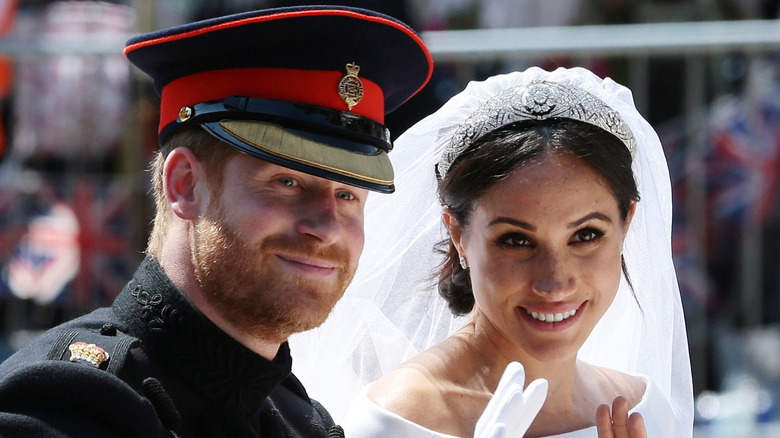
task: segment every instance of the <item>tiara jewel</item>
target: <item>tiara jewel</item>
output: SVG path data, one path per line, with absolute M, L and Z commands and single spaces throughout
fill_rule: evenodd
M 475 141 L 490 132 L 512 123 L 525 120 L 542 120 L 554 118 L 567 118 L 589 123 L 605 130 L 623 142 L 633 157 L 635 150 L 635 139 L 630 129 L 617 112 L 589 92 L 570 84 L 537 80 L 524 85 L 516 86 L 505 90 L 489 99 L 463 122 L 459 126 L 445 150 L 437 167 L 439 178 L 443 178 L 454 160 Z

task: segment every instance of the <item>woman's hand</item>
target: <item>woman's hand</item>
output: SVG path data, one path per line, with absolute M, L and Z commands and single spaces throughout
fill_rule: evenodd
M 628 416 L 628 403 L 625 397 L 619 396 L 613 401 L 612 412 L 607 404 L 600 405 L 597 409 L 596 418 L 597 429 L 599 438 L 647 438 L 643 417 L 638 413 L 634 413 Z
M 474 438 L 510 438 L 523 436 L 543 405 L 548 391 L 548 381 L 540 378 L 533 380 L 524 391 L 525 374 L 523 365 L 518 362 L 511 362 L 506 368 L 492 397 L 476 424 Z

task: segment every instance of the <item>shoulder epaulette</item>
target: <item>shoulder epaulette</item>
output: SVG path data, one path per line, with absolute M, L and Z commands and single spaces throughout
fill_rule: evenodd
M 52 345 L 46 359 L 68 361 L 79 363 L 106 371 L 121 378 L 120 373 L 125 365 L 131 349 L 142 344 L 139 339 L 117 330 L 113 324 L 107 323 L 102 326 L 100 330 L 85 329 L 74 329 L 63 331 Z M 176 437 L 175 430 L 181 425 L 181 418 L 175 406 L 158 379 L 152 376 L 148 360 L 144 353 L 135 358 L 138 369 L 135 373 L 138 377 L 137 390 L 150 401 L 154 408 L 162 425 L 167 429 L 169 436 Z
M 136 338 L 118 331 L 113 324 L 107 323 L 98 331 L 86 329 L 63 331 L 51 347 L 46 359 L 53 360 L 65 360 L 80 363 L 110 372 L 117 375 L 122 368 L 130 348 L 141 342 Z

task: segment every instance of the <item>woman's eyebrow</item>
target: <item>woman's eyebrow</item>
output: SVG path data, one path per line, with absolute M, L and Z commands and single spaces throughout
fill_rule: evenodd
M 612 223 L 611 218 L 605 214 L 600 212 L 593 212 L 583 217 L 568 224 L 568 228 L 573 228 L 577 227 L 586 222 L 592 219 L 599 219 L 604 221 L 608 223 Z
M 529 230 L 530 231 L 535 231 L 536 227 L 528 223 L 511 218 L 502 216 L 494 219 L 487 226 L 491 226 L 499 224 L 508 224 Z

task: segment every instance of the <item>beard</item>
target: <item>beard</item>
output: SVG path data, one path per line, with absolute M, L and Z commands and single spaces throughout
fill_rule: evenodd
M 317 327 L 324 322 L 354 276 L 356 266 L 351 263 L 346 249 L 340 246 L 321 247 L 303 237 L 296 240 L 281 235 L 269 236 L 258 246 L 248 246 L 238 233 L 231 228 L 224 214 L 217 207 L 216 220 L 202 218 L 196 225 L 193 258 L 195 274 L 207 301 L 221 316 L 241 332 L 269 341 L 284 342 L 290 335 Z M 276 262 L 277 254 L 310 257 L 328 261 L 337 266 L 335 279 L 313 279 L 273 269 L 272 262 Z

